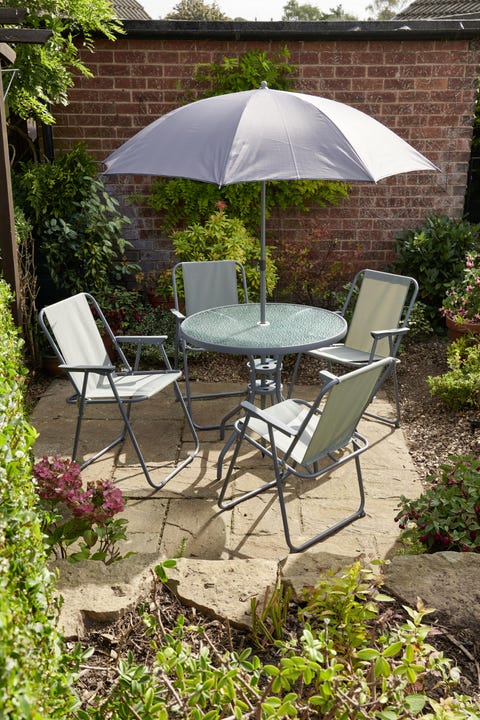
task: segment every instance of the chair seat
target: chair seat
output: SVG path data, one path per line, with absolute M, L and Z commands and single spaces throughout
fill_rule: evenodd
M 150 398 L 177 380 L 181 377 L 181 371 L 175 372 L 148 374 L 122 375 L 114 375 L 114 383 L 120 398 L 122 399 L 141 398 Z M 86 397 L 87 401 L 103 400 L 114 397 L 112 391 L 108 378 L 102 377 L 97 385 L 94 389 L 89 391 Z
M 270 408 L 264 410 L 265 415 L 271 417 L 274 422 L 280 422 L 289 427 L 292 431 L 292 435 L 287 435 L 281 431 L 274 430 L 274 436 L 276 447 L 283 452 L 286 452 L 292 443 L 292 438 L 298 431 L 310 408 L 298 403 L 293 400 L 286 400 L 277 404 Z M 303 432 L 301 437 L 291 453 L 289 462 L 293 461 L 297 463 L 302 464 L 306 451 L 318 422 L 319 416 L 314 416 L 310 420 Z M 249 422 L 249 428 L 264 439 L 269 440 L 268 424 L 256 418 L 251 418 Z
M 370 362 L 371 358 L 370 353 L 346 346 L 342 344 L 336 345 L 316 350 L 309 351 L 309 355 L 336 362 L 355 365 Z M 384 357 L 375 353 L 373 361 L 381 360 Z

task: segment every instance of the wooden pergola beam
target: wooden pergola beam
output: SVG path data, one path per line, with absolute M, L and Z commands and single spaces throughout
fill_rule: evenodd
M 24 19 L 28 12 L 26 8 L 0 8 L 0 25 L 15 25 L 22 24 Z
M 0 42 L 13 43 L 44 44 L 51 35 L 51 31 L 47 30 L 37 29 L 9 28 L 0 28 Z

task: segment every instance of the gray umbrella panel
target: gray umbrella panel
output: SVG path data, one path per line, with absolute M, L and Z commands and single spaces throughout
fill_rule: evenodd
M 347 105 L 316 96 L 270 89 L 263 83 L 259 89 L 211 97 L 185 105 L 157 119 L 126 142 L 105 160 L 106 174 L 137 174 L 180 177 L 212 183 L 222 186 L 236 183 L 258 181 L 262 182 L 260 217 L 261 226 L 260 295 L 260 323 L 265 325 L 266 283 L 265 278 L 266 256 L 265 225 L 265 181 L 270 180 L 322 179 L 326 180 L 376 182 L 391 175 L 420 170 L 439 170 L 436 166 L 388 128 L 366 114 Z
M 388 128 L 366 114 L 347 105 L 328 99 L 298 93 L 261 89 L 212 97 L 181 107 L 156 120 L 134 136 L 106 159 L 106 174 L 146 174 L 188 178 L 213 183 L 222 186 L 235 183 L 268 180 L 305 179 L 376 182 L 391 175 L 420 170 L 439 170 L 436 166 Z

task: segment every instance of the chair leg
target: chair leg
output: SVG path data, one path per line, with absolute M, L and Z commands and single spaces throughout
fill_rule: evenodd
M 236 427 L 222 450 L 217 462 L 217 480 L 220 481 L 222 476 L 222 470 L 223 460 L 228 450 L 235 441 L 235 447 L 229 465 L 219 496 L 217 503 L 222 510 L 226 510 L 231 509 L 240 503 L 263 492 L 268 489 L 274 487 L 276 483 L 275 479 L 253 490 L 242 494 L 230 501 L 224 502 L 225 494 L 231 479 L 232 472 L 242 443 L 245 438 L 247 423 L 244 421 L 240 430 Z M 265 449 L 252 438 L 247 441 L 261 452 Z
M 291 380 L 288 390 L 287 397 L 289 400 L 292 396 L 292 395 L 296 381 L 302 357 L 302 353 L 299 353 L 296 358 Z
M 193 404 L 193 400 L 206 400 L 221 397 L 244 397 L 248 391 L 229 391 L 222 393 L 215 394 L 211 393 L 199 394 L 192 394 L 191 387 L 186 345 L 182 341 L 183 361 L 183 376 L 185 383 L 185 396 L 182 396 L 186 403 L 189 415 L 196 430 L 215 430 L 220 429 L 220 437 L 223 439 L 226 427 L 232 427 L 226 422 L 237 413 L 237 406 L 217 424 L 201 425 L 194 421 Z
M 359 494 L 360 499 L 358 508 L 354 513 L 332 525 L 303 543 L 298 545 L 294 545 L 291 539 L 281 478 L 277 479 L 277 489 L 280 505 L 285 538 L 287 544 L 291 553 L 296 553 L 301 552 L 335 534 L 345 527 L 357 520 L 365 516 L 365 497 L 359 455 L 354 456 Z
M 286 479 L 291 473 L 289 468 L 282 467 L 275 450 L 268 453 L 273 462 L 275 476 L 273 480 L 258 487 L 253 490 L 244 493 L 227 502 L 223 501 L 227 490 L 242 441 L 245 439 L 259 450 L 263 449 L 259 443 L 251 438 L 245 438 L 247 423 L 244 423 L 241 430 L 236 429 L 224 448 L 217 462 L 217 479 L 221 480 L 221 466 L 226 452 L 236 439 L 234 451 L 222 486 L 217 504 L 223 510 L 229 510 L 241 503 L 269 489 L 276 487 L 280 507 L 285 540 L 290 552 L 295 553 L 301 552 L 335 534 L 348 525 L 365 516 L 365 496 L 359 454 L 354 456 L 359 496 L 359 503 L 357 509 L 351 514 L 312 537 L 303 543 L 296 545 L 292 542 L 284 494 L 283 485 Z M 269 440 L 273 442 L 273 431 Z
M 81 396 L 79 397 L 75 395 L 67 400 L 68 403 L 76 403 L 78 407 L 78 411 L 76 427 L 72 451 L 72 460 L 76 460 L 76 459 L 81 431 L 84 415 L 85 407 L 88 404 L 85 400 L 86 390 L 87 386 L 88 374 L 85 374 Z M 122 431 L 116 438 L 86 461 L 80 464 L 80 469 L 83 470 L 104 454 L 122 442 L 125 438 L 127 428 L 125 423 Z M 129 415 L 127 412 L 127 419 Z
M 197 454 L 199 449 L 199 444 L 198 437 L 185 404 L 179 388 L 176 382 L 174 384 L 174 389 L 191 430 L 195 445 L 194 450 L 189 454 L 187 458 L 183 461 L 171 472 L 158 483 L 153 481 L 147 468 L 139 445 L 130 423 L 128 413 L 119 397 L 113 382 L 111 382 L 112 390 L 117 398 L 121 413 L 134 448 L 143 471 L 149 485 L 155 489 L 160 489 L 165 486 L 168 481 L 176 475 L 187 465 L 192 461 Z
M 394 388 L 395 406 L 395 413 L 396 411 L 395 419 L 388 418 L 378 414 L 366 411 L 364 413 L 365 416 L 370 417 L 393 427 L 398 428 L 401 426 L 400 419 L 401 414 L 400 407 L 398 380 L 396 369 L 396 364 L 392 363 L 387 369 L 383 375 L 381 375 L 372 393 L 370 402 L 372 402 L 376 394 L 390 374 L 392 374 L 392 379 Z
M 168 481 L 176 475 L 195 458 L 199 450 L 199 439 L 181 392 L 177 382 L 173 383 L 174 387 L 174 391 L 181 406 L 194 440 L 194 448 L 192 452 L 164 478 L 158 484 L 153 481 L 144 460 L 142 452 L 130 422 L 131 403 L 124 403 L 119 396 L 113 380 L 109 377 L 110 384 L 124 424 L 123 430 L 118 437 L 101 450 L 96 453 L 80 466 L 82 470 L 98 459 L 107 452 L 123 441 L 128 434 L 146 479 L 151 487 L 158 490 L 165 486 Z M 84 413 L 85 401 L 80 399 L 79 404 L 79 412 L 72 456 L 75 460 L 82 421 Z

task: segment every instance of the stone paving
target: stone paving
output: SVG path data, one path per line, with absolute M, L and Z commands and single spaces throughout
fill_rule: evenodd
M 126 500 L 125 516 L 129 522 L 123 551 L 132 550 L 137 554 L 106 569 L 101 563 L 89 563 L 82 576 L 78 565 L 63 567 L 59 588 L 68 598 L 69 617 L 63 619 L 67 634 L 81 635 L 84 620 L 110 619 L 113 606 L 132 604 L 140 593 L 148 591 L 152 568 L 165 558 L 178 557 L 177 567 L 168 573 L 181 598 L 240 624 L 248 624 L 250 596 L 261 595 L 280 578 L 299 591 L 302 586 L 314 584 L 323 568 L 346 566 L 358 559 L 365 561 L 392 556 L 400 532 L 394 518 L 400 494 L 415 498 L 421 491 L 421 483 L 408 452 L 402 430 L 365 418 L 358 429 L 369 438 L 370 447 L 361 457 L 366 496 L 366 515 L 334 536 L 300 554 L 289 555 L 284 538 L 278 502 L 274 490 L 239 505 L 231 511 L 220 511 L 217 505 L 219 486 L 216 476 L 216 461 L 224 443 L 216 431 L 200 431 L 200 451 L 195 460 L 161 490 L 153 490 L 147 483 L 129 441 L 87 468 L 82 474 L 85 479 L 110 479 L 121 488 Z M 153 479 L 160 480 L 193 443 L 178 404 L 169 389 L 152 400 L 133 407 L 131 420 Z M 308 537 L 356 508 L 358 503 L 354 462 L 349 463 L 334 472 L 330 481 L 317 484 L 303 482 L 292 485 L 286 494 L 293 541 Z M 31 419 L 39 434 L 35 447 L 36 458 L 48 453 L 70 456 L 77 408 L 64 402 L 71 389 L 66 380 L 53 380 L 38 403 Z M 87 411 L 81 441 L 81 456 L 85 456 L 113 437 L 120 428 L 116 406 L 91 407 Z M 261 478 L 273 477 L 269 462 L 247 449 L 238 458 L 237 487 L 242 488 Z M 212 422 L 212 416 L 220 418 L 236 400 L 197 401 L 194 406 L 198 422 Z M 384 396 L 374 399 L 374 412 L 394 413 Z M 314 387 L 297 387 L 299 397 L 312 397 Z M 219 388 L 218 384 L 201 384 L 198 391 L 207 392 Z

